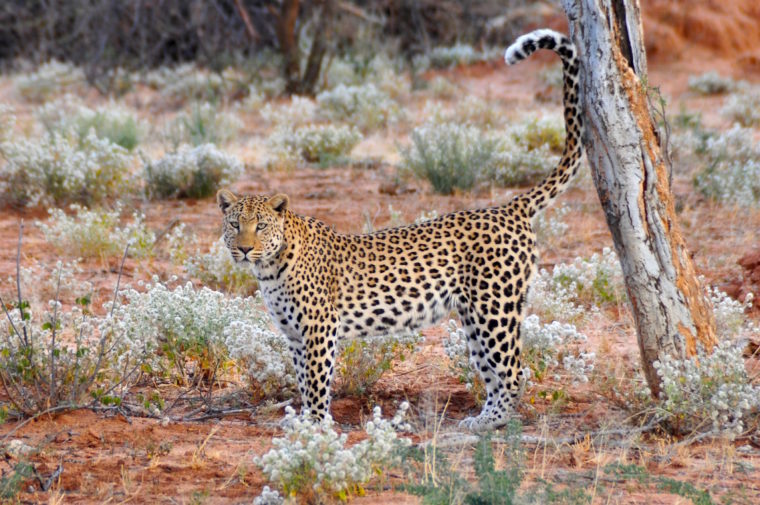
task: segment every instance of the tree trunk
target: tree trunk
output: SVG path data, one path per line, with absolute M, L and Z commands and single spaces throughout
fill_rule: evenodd
M 283 57 L 283 72 L 286 82 L 286 92 L 291 93 L 296 93 L 300 84 L 300 50 L 298 46 L 298 39 L 296 30 L 300 4 L 300 0 L 283 0 L 276 29 L 280 51 Z
M 659 137 L 648 106 L 646 83 L 647 71 L 639 4 L 638 0 L 562 0 L 569 19 L 571 36 L 579 50 L 582 67 L 580 82 L 582 103 L 586 117 L 586 125 L 584 143 L 597 190 L 621 263 L 637 329 L 643 368 L 653 396 L 659 394 L 659 380 L 652 364 L 666 353 L 681 359 L 695 354 L 697 342 L 709 350 L 717 343 L 713 310 L 696 275 L 694 266 L 681 234 L 670 189 L 668 168 L 664 160 Z
M 313 94 L 321 71 L 322 62 L 327 50 L 327 42 L 331 32 L 334 13 L 334 0 L 322 0 L 320 13 L 315 29 L 311 48 L 303 75 L 301 73 L 301 52 L 299 46 L 299 27 L 297 26 L 300 6 L 300 0 L 283 0 L 277 24 L 277 34 L 280 50 L 284 59 L 283 73 L 286 81 L 285 91 L 289 94 Z

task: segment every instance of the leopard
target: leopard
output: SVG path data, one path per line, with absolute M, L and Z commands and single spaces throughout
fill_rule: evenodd
M 583 126 L 579 102 L 579 61 L 577 48 L 567 36 L 545 28 L 520 36 L 505 52 L 505 62 L 511 66 L 540 49 L 552 50 L 562 59 L 565 144 L 558 165 L 539 183 L 501 206 L 457 211 L 418 224 L 389 228 L 366 234 L 342 234 L 318 218 L 301 216 L 292 211 L 287 194 L 237 196 L 227 188 L 218 190 L 217 203 L 222 212 L 224 241 L 234 261 L 251 267 L 264 302 L 275 326 L 286 336 L 296 373 L 302 410 L 321 420 L 328 414 L 339 339 L 365 338 L 425 328 L 456 312 L 466 335 L 470 362 L 476 365 L 486 390 L 481 412 L 460 422 L 461 428 L 479 432 L 502 428 L 514 414 L 527 378 L 522 366 L 520 329 L 529 285 L 536 268 L 536 236 L 532 228 L 532 218 L 561 194 L 579 169 Z

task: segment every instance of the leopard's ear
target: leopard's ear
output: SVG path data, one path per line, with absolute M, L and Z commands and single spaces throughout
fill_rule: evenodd
M 226 189 L 220 189 L 217 193 L 217 202 L 222 212 L 224 213 L 230 205 L 234 204 L 238 199 L 232 192 Z
M 270 198 L 267 203 L 278 213 L 282 213 L 288 208 L 289 202 L 289 198 L 284 194 L 277 194 Z

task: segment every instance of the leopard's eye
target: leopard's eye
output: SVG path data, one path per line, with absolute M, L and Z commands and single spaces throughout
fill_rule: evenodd
M 233 222 L 229 224 L 234 228 L 234 229 L 239 230 L 239 223 L 237 222 Z
M 263 222 L 259 222 L 257 225 L 256 229 L 257 231 L 261 231 L 265 229 L 267 227 L 267 223 Z

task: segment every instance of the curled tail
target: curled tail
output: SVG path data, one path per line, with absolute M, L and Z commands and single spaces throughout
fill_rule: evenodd
M 576 173 L 579 167 L 582 149 L 581 141 L 583 126 L 579 103 L 579 64 L 576 47 L 567 36 L 552 30 L 540 29 L 519 37 L 505 52 L 505 60 L 508 65 L 512 65 L 526 58 L 538 49 L 549 49 L 557 53 L 561 58 L 563 67 L 563 98 L 566 138 L 563 154 L 556 168 L 539 184 L 527 192 L 517 197 L 516 201 L 522 205 L 530 218 L 549 204 L 568 186 L 570 180 Z

